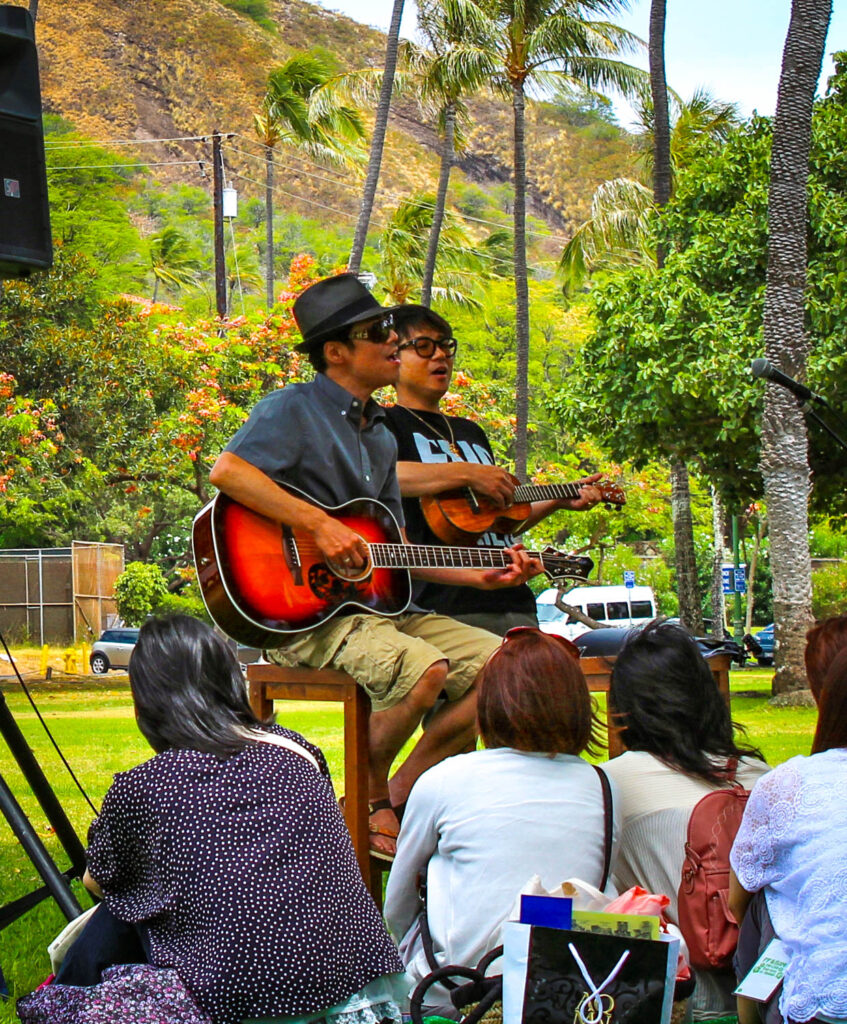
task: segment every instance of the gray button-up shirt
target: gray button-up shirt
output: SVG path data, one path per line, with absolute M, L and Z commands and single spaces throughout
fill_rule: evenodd
M 227 446 L 227 450 L 255 466 L 277 482 L 291 484 L 326 506 L 336 506 L 358 497 L 374 498 L 385 503 L 402 527 L 404 520 L 396 473 L 397 447 L 395 439 L 385 425 L 385 411 L 370 399 L 365 404 L 324 374 L 317 374 L 313 381 L 287 385 L 262 399 Z

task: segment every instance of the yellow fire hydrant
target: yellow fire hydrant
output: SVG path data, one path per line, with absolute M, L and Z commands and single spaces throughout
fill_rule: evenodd
M 70 647 L 65 649 L 62 655 L 64 668 L 64 672 L 67 674 L 75 674 L 77 671 L 77 651 L 73 648 Z

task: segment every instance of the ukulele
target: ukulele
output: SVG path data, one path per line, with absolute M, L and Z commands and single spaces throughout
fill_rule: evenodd
M 360 535 L 369 547 L 366 565 L 354 570 L 326 562 L 311 533 L 280 525 L 220 493 L 196 515 L 193 526 L 193 551 L 200 589 L 211 618 L 226 634 L 244 646 L 278 647 L 287 637 L 312 629 L 343 610 L 372 612 L 384 616 L 397 616 L 407 609 L 413 593 L 408 569 L 433 567 L 490 569 L 511 566 L 511 557 L 501 548 L 407 545 L 390 510 L 375 499 L 356 499 L 336 507 L 327 507 L 291 487 L 284 489 L 322 509 Z M 564 554 L 549 548 L 530 556 L 540 560 L 549 578 L 586 580 L 594 564 L 589 557 Z
M 479 535 L 488 531 L 509 534 L 519 533 L 531 516 L 531 502 L 565 498 L 579 498 L 581 483 L 571 483 L 540 485 L 522 485 L 513 477 L 516 486 L 512 504 L 504 508 L 495 504 L 491 499 L 475 492 L 469 487 L 446 491 L 436 495 L 427 495 L 420 498 L 421 509 L 429 527 L 440 540 L 448 544 L 473 544 Z M 600 490 L 604 505 L 618 507 L 627 503 L 623 489 L 609 481 L 600 481 L 592 485 Z

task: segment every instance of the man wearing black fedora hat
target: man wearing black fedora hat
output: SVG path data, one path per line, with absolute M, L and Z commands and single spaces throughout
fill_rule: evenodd
M 402 526 L 403 513 L 396 473 L 397 444 L 384 424 L 385 412 L 371 398 L 373 391 L 396 382 L 400 366 L 391 308 L 382 307 L 354 275 L 344 274 L 317 282 L 295 299 L 293 314 L 304 340 L 299 346 L 317 372 L 311 382 L 288 385 L 261 400 L 214 465 L 209 480 L 236 501 L 283 525 L 310 533 L 326 562 L 355 571 L 367 564 L 368 547 L 362 537 L 319 507 L 277 486 L 292 485 L 322 505 L 333 508 L 355 498 L 373 498 L 385 504 Z M 397 823 L 394 808 L 403 804 L 416 778 L 428 767 L 465 748 L 475 735 L 475 677 L 501 641 L 495 635 L 413 606 L 404 614 L 389 618 L 367 613 L 337 614 L 305 634 L 297 634 L 272 656 L 276 661 L 347 670 L 368 692 L 372 707 L 369 730 L 372 850 L 387 859 L 393 857 Z M 518 585 L 540 569 L 519 545 L 510 550 L 511 564 L 502 569 L 425 569 L 412 572 L 419 579 L 455 582 L 487 589 Z M 395 757 L 443 692 L 448 698 L 432 716 L 422 737 L 388 783 L 388 776 Z

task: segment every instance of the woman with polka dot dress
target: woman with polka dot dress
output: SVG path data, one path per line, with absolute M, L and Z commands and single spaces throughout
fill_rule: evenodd
M 204 1016 L 214 1024 L 271 1019 L 369 1024 L 401 1020 L 394 998 L 401 962 L 363 882 L 321 751 L 292 731 L 257 720 L 247 702 L 241 670 L 225 642 L 200 621 L 180 616 L 145 623 L 128 668 L 139 728 L 157 754 L 150 760 L 116 776 L 89 834 L 87 885 L 104 900 L 68 956 L 54 984 L 38 994 L 101 982 L 100 969 L 108 964 L 139 962 L 174 971 Z M 58 1013 L 49 1019 L 65 1024 Z

